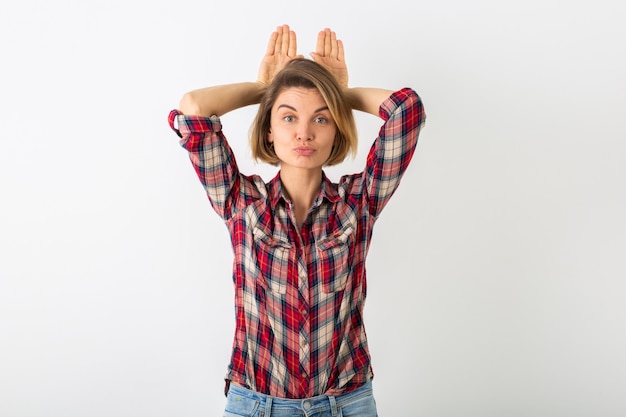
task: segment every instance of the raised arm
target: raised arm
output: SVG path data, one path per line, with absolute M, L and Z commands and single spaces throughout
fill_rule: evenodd
M 290 30 L 288 25 L 278 26 L 271 36 L 264 56 L 259 69 L 257 82 L 245 82 L 208 87 L 190 91 L 183 96 L 178 107 L 183 114 L 208 117 L 215 115 L 220 116 L 236 109 L 259 103 L 267 87 L 275 76 L 290 60 L 302 56 L 297 54 L 296 32 Z
M 265 90 L 265 86 L 256 82 L 243 82 L 238 83 L 214 86 L 199 89 L 188 92 L 182 98 L 180 102 L 179 108 L 182 113 L 188 116 L 198 116 L 209 117 L 213 115 L 221 116 L 233 110 L 258 103 L 260 100 Z
M 378 88 L 372 88 L 360 87 L 358 88 L 349 88 L 345 91 L 348 101 L 353 109 L 369 113 L 380 117 L 379 110 L 381 105 L 394 91 Z
M 350 104 L 353 109 L 379 116 L 379 109 L 384 100 L 388 98 L 394 91 L 377 88 L 350 88 L 348 84 L 349 79 L 343 44 L 341 40 L 337 39 L 336 33 L 327 28 L 319 32 L 317 40 L 315 52 L 310 53 L 313 60 L 322 65 L 332 73 L 342 87 Z

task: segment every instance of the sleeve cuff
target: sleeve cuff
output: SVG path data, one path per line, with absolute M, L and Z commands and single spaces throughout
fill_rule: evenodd
M 187 116 L 175 108 L 169 113 L 168 122 L 170 127 L 178 136 L 182 138 L 184 134 L 193 133 L 216 132 L 221 130 L 221 122 L 218 116 L 214 115 L 210 117 L 198 116 Z
M 384 120 L 388 120 L 391 114 L 399 107 L 408 99 L 417 97 L 417 93 L 413 89 L 409 88 L 404 88 L 393 93 L 382 103 L 380 107 L 379 112 L 380 117 Z

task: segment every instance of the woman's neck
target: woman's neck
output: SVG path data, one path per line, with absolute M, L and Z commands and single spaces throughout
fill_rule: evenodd
M 304 218 L 313 204 L 320 191 L 322 180 L 322 168 L 313 170 L 282 168 L 280 174 L 281 181 L 284 192 L 291 200 L 294 206 L 294 212 L 299 227 L 304 220 Z

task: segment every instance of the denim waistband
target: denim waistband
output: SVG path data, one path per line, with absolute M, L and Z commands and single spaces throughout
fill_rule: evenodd
M 256 392 L 235 384 L 230 385 L 228 394 L 254 400 L 259 402 L 259 408 L 264 411 L 263 415 L 266 417 L 282 414 L 296 410 L 306 413 L 316 410 L 320 411 L 329 410 L 333 416 L 337 415 L 339 409 L 362 399 L 373 395 L 372 384 L 371 380 L 364 383 L 361 387 L 349 392 L 335 396 L 323 395 L 302 399 L 291 399 L 274 397 Z

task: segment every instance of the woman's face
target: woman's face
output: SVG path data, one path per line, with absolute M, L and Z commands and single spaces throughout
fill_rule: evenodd
M 331 154 L 337 127 L 323 98 L 317 89 L 310 89 L 294 87 L 285 90 L 278 96 L 271 110 L 270 129 L 267 140 L 273 144 L 274 150 L 279 159 L 282 170 L 289 169 L 320 170 Z

